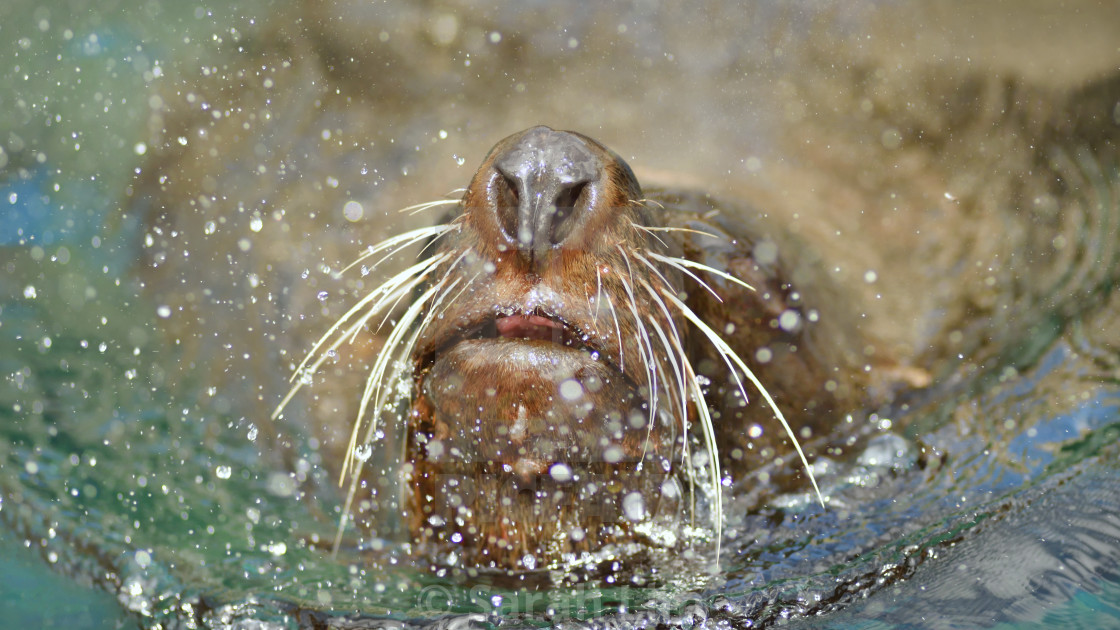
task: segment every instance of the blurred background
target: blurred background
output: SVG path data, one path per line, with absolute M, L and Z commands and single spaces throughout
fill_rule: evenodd
M 600 6 L 581 2 L 357 1 L 182 3 L 7 1 L 0 11 L 0 618 L 13 627 L 209 627 L 258 621 L 264 627 L 312 626 L 346 613 L 419 622 L 450 614 L 528 624 L 609 612 L 625 625 L 653 613 L 670 625 L 688 623 L 689 604 L 738 622 L 818 612 L 837 627 L 1110 625 L 1120 614 L 1120 472 L 1117 468 L 1120 344 L 1113 287 L 1118 210 L 1115 163 L 1087 159 L 1085 216 L 1044 212 L 1006 192 L 1000 174 L 1029 170 L 1030 138 L 1004 132 L 1008 111 L 1050 120 L 1077 90 L 1120 73 L 1120 2 L 828 2 L 675 4 L 644 0 Z M 718 576 L 655 562 L 661 581 L 530 598 L 411 566 L 389 532 L 360 558 L 329 558 L 315 544 L 332 533 L 340 498 L 322 468 L 331 429 L 267 422 L 297 358 L 365 285 L 336 272 L 368 245 L 433 218 L 396 212 L 463 186 L 493 142 L 536 123 L 588 133 L 626 158 L 645 182 L 706 188 L 778 213 L 883 325 L 878 334 L 907 361 L 931 366 L 943 388 L 890 421 L 868 413 L 880 449 L 831 473 L 831 510 L 822 513 L 798 503 L 729 515 L 728 555 Z M 347 400 L 297 400 L 297 418 L 346 409 Z M 933 147 L 934 132 L 963 129 L 970 134 Z M 878 282 L 856 283 L 870 269 Z

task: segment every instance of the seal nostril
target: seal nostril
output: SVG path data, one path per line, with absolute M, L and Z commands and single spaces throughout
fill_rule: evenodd
M 575 222 L 570 220 L 575 216 L 587 189 L 589 182 L 585 181 L 580 181 L 566 187 L 560 191 L 555 200 L 555 214 L 552 221 L 550 233 L 550 244 L 556 245 L 564 241 L 571 232 Z
M 520 203 L 520 197 L 516 181 L 506 174 L 499 172 L 493 187 L 496 193 L 496 214 L 501 229 L 510 240 L 516 240 L 518 227 L 518 210 Z
M 556 198 L 555 202 L 557 209 L 571 209 L 576 205 L 582 196 L 589 182 L 578 182 L 566 187 L 560 191 Z
M 516 183 L 507 176 L 503 175 L 503 179 L 505 184 L 505 188 L 510 198 L 511 206 L 515 207 L 520 204 L 519 193 Z

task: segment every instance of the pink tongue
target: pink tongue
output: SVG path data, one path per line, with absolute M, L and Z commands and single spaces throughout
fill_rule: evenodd
M 542 316 L 532 315 L 516 315 L 505 317 L 501 317 L 496 320 L 497 335 L 507 338 L 520 338 L 558 341 L 562 335 L 562 326 L 558 323 Z

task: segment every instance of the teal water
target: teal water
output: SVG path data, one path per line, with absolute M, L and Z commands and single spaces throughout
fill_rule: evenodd
M 829 511 L 792 497 L 786 508 L 730 517 L 721 573 L 713 579 L 685 566 L 653 584 L 580 586 L 543 592 L 431 573 L 390 540 L 357 557 L 330 558 L 319 539 L 330 535 L 341 498 L 321 468 L 321 455 L 305 435 L 293 434 L 290 461 L 264 452 L 258 426 L 222 400 L 253 395 L 233 381 L 223 392 L 177 378 L 184 351 L 163 332 L 159 307 L 142 288 L 140 223 L 123 200 L 136 168 L 144 163 L 146 101 L 163 68 L 222 63 L 215 41 L 268 17 L 261 3 L 202 4 L 102 3 L 77 11 L 68 3 L 15 2 L 0 8 L 0 365 L 0 612 L 4 627 L 324 627 L 330 622 L 377 628 L 384 620 L 542 626 L 571 620 L 597 623 L 691 625 L 704 618 L 736 624 L 792 618 L 791 627 L 884 628 L 910 627 L 1093 628 L 1120 626 L 1120 356 L 1113 324 L 1118 298 L 1055 327 L 1041 327 L 997 367 L 946 377 L 942 387 L 888 411 L 895 428 L 879 432 L 864 457 L 824 476 Z M 1102 240 L 1117 239 L 1115 222 L 1091 226 Z
M 0 616 L 8 627 L 33 628 L 106 628 L 133 629 L 139 627 L 131 614 L 124 609 L 109 592 L 89 586 L 51 569 L 39 553 L 26 547 L 6 529 L 0 532 Z

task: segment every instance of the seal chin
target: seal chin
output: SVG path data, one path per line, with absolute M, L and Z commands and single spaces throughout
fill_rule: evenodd
M 458 340 L 436 355 L 420 378 L 411 420 L 412 477 L 410 481 L 413 528 L 437 552 L 445 541 L 461 541 L 460 549 L 487 552 L 470 560 L 477 565 L 526 569 L 537 565 L 538 559 L 592 550 L 627 530 L 633 523 L 627 519 L 618 489 L 640 492 L 645 497 L 659 497 L 658 487 L 670 470 L 669 447 L 656 438 L 671 432 L 669 414 L 661 414 L 659 428 L 652 431 L 646 391 L 587 346 L 573 339 L 568 329 L 545 317 L 515 315 L 498 319 L 493 328 L 508 335 Z
M 658 486 L 671 469 L 665 445 L 649 442 L 668 427 L 652 432 L 644 392 L 606 362 L 594 359 L 587 349 L 568 346 L 548 340 L 498 337 L 460 341 L 438 356 L 424 376 L 413 410 L 411 504 L 414 531 L 438 553 L 441 542 L 460 541 L 462 554 L 479 553 L 466 561 L 503 568 L 534 568 L 541 560 L 594 549 L 629 528 L 618 489 L 640 492 L 645 497 L 659 497 Z
M 648 436 L 649 417 L 643 392 L 628 378 L 586 350 L 542 340 L 495 338 L 463 340 L 439 355 L 421 381 L 419 398 L 429 407 L 433 436 L 447 436 L 455 451 L 433 461 L 446 462 L 455 457 L 462 465 L 493 464 L 506 469 L 522 459 L 548 463 L 607 462 L 637 461 Z

